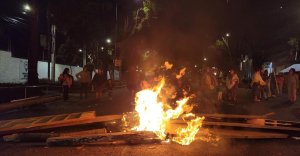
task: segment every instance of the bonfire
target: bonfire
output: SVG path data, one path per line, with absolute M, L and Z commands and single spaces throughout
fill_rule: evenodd
M 137 126 L 133 127 L 132 130 L 139 131 L 149 131 L 155 133 L 159 139 L 168 141 L 170 140 L 174 142 L 178 143 L 182 145 L 188 145 L 194 141 L 195 137 L 202 125 L 204 117 L 198 117 L 194 114 L 190 113 L 190 108 L 193 108 L 188 103 L 191 97 L 185 97 L 176 101 L 176 107 L 172 109 L 171 104 L 163 101 L 160 97 L 163 97 L 162 89 L 165 87 L 166 81 L 164 77 L 160 77 L 159 82 L 151 87 L 147 87 L 146 89 L 137 92 L 135 99 L 135 110 L 138 114 L 138 118 L 139 122 Z M 187 123 L 187 127 L 179 128 L 175 129 L 176 133 L 173 137 L 169 138 L 168 136 L 167 127 L 172 119 L 176 119 L 180 118 L 184 119 L 188 117 L 190 119 Z M 177 79 L 181 79 L 185 74 L 186 68 L 182 68 L 176 76 Z M 166 70 L 172 69 L 173 65 L 168 62 L 165 62 L 164 66 Z

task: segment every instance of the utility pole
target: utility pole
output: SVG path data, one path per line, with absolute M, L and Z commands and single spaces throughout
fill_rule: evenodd
M 38 20 L 38 16 L 39 14 L 37 0 L 32 0 L 32 8 L 31 25 L 31 29 L 30 46 L 30 50 L 28 54 L 28 83 L 29 85 L 33 85 L 38 84 L 38 75 L 37 71 L 38 57 L 39 43 Z
M 56 56 L 55 54 L 56 44 L 56 27 L 57 26 L 53 25 L 51 27 L 51 52 L 52 53 L 51 56 L 51 65 L 52 63 L 51 70 L 51 79 L 54 83 L 55 81 L 55 70 L 56 58 L 55 60 Z
M 113 68 L 114 66 L 113 71 L 113 80 L 115 80 L 115 68 L 116 70 L 115 62 L 117 58 L 116 55 L 117 57 L 117 49 L 119 48 L 117 48 L 118 32 L 118 4 L 117 0 L 115 2 L 115 40 L 114 51 L 115 49 L 114 55 Z M 120 70 L 119 73 L 120 75 Z
M 84 44 L 82 52 L 83 52 L 83 68 L 86 64 L 86 60 L 87 52 L 86 44 Z
M 50 65 L 51 59 L 51 35 L 52 37 L 51 30 L 50 17 L 51 15 L 49 9 L 50 2 L 48 2 L 47 9 L 47 66 L 48 64 L 47 68 L 48 74 L 47 72 L 48 76 L 48 83 L 52 82 L 51 81 L 51 74 L 50 70 L 51 70 L 50 66 L 52 65 Z

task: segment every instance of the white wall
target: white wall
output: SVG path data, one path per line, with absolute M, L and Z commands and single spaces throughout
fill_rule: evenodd
M 82 67 L 70 66 L 69 65 L 55 64 L 55 74 L 56 82 L 58 77 L 61 74 L 65 68 L 69 68 L 70 70 L 70 74 L 73 75 L 76 80 L 75 75 L 76 74 L 81 71 L 82 71 Z M 48 77 L 48 62 L 44 62 L 40 61 L 38 63 L 38 69 L 39 79 L 47 79 Z M 50 77 L 52 77 L 52 71 L 51 73 L 52 68 L 52 64 L 50 62 Z
M 28 61 L 27 59 L 23 59 L 11 57 L 11 53 L 6 51 L 1 51 L 0 49 L 0 83 L 25 83 L 27 80 L 26 75 L 27 77 L 28 71 Z M 82 70 L 82 67 L 78 67 L 59 64 L 55 64 L 55 76 L 56 82 L 58 77 L 61 74 L 65 67 L 66 68 L 70 68 L 71 75 L 72 74 L 75 78 L 75 74 Z M 39 79 L 47 79 L 48 77 L 48 62 L 46 62 L 38 61 L 38 75 Z M 51 65 L 50 67 L 50 71 L 51 71 L 52 67 Z

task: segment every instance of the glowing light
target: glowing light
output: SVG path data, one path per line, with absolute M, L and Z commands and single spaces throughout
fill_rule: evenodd
M 173 65 L 174 64 L 172 64 L 167 61 L 163 64 L 165 65 L 161 68 L 165 68 L 167 70 L 172 69 Z
M 205 61 L 207 61 L 207 58 L 205 57 L 202 59 Z
M 176 75 L 177 80 L 178 79 L 182 78 L 185 74 L 186 70 L 186 68 L 182 68 L 179 73 L 179 74 Z
M 31 11 L 31 8 L 29 4 L 24 4 L 23 9 L 28 12 Z
M 109 44 L 111 43 L 111 39 L 109 38 L 105 40 L 107 41 L 106 42 Z

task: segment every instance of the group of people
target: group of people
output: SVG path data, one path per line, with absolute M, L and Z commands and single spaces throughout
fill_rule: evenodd
M 220 101 L 226 100 L 234 105 L 237 101 L 237 91 L 239 82 L 239 78 L 237 74 L 234 69 L 229 70 L 229 72 L 226 77 L 220 76 L 219 77 L 215 74 L 214 74 L 210 68 L 206 68 L 203 74 L 200 79 L 200 89 L 205 98 L 211 99 L 215 99 L 216 96 L 217 101 L 222 102 Z
M 299 86 L 299 78 L 294 68 L 290 69 L 286 77 L 282 74 L 276 76 L 274 72 L 273 72 L 269 74 L 267 70 L 266 69 L 263 73 L 262 70 L 258 68 L 255 72 L 253 76 L 251 84 L 253 91 L 253 97 L 255 102 L 259 102 L 263 99 L 268 99 L 268 98 L 277 96 L 281 96 L 283 92 L 284 84 L 286 84 L 287 91 L 288 95 L 288 99 L 291 104 L 292 102 L 292 104 L 296 102 L 297 90 Z
M 281 96 L 285 87 L 288 94 L 288 99 L 291 104 L 296 103 L 297 91 L 299 88 L 299 78 L 294 68 L 291 68 L 286 76 L 283 74 L 275 75 L 275 72 L 270 73 L 266 70 L 262 72 L 262 71 L 259 67 L 255 72 L 252 78 L 251 85 L 250 83 L 252 89 L 253 97 L 254 102 L 259 102 L 264 99 L 266 100 L 272 97 Z M 238 86 L 240 81 L 238 76 L 235 70 L 231 69 L 227 75 L 228 76 L 216 76 L 220 74 L 215 73 L 209 68 L 204 70 L 200 79 L 200 90 L 203 97 L 212 101 L 217 97 L 217 101 L 227 101 L 232 104 L 237 104 L 237 94 Z
M 80 99 L 84 98 L 87 99 L 88 97 L 88 93 L 91 89 L 95 91 L 95 93 L 96 99 L 100 99 L 102 96 L 105 86 L 106 88 L 107 86 L 108 90 L 109 99 L 112 100 L 112 81 L 111 76 L 109 71 L 105 72 L 102 68 L 96 69 L 95 72 L 94 76 L 92 78 L 92 73 L 88 70 L 87 66 L 84 66 L 82 71 L 81 71 L 75 75 L 80 84 Z M 69 96 L 69 90 L 71 87 L 74 81 L 74 79 L 72 75 L 70 75 L 70 71 L 69 68 L 65 68 L 63 72 L 58 78 L 58 79 L 62 86 L 63 94 L 63 98 L 64 100 L 68 100 Z

